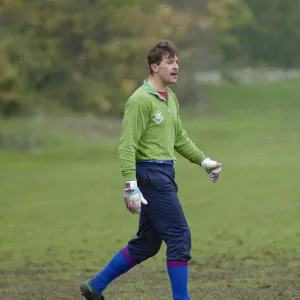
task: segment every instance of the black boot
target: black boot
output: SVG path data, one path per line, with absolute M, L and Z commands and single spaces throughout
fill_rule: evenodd
M 105 300 L 104 296 L 98 294 L 93 288 L 92 284 L 90 280 L 89 280 L 81 284 L 80 289 L 81 293 L 85 298 L 87 300 Z

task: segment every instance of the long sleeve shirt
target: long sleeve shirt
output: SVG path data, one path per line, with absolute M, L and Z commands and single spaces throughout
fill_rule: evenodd
M 136 161 L 141 160 L 158 160 L 162 161 L 169 160 L 176 160 L 175 151 L 179 153 L 192 163 L 200 164 L 202 160 L 206 158 L 205 154 L 197 148 L 184 129 L 179 114 L 179 104 L 177 98 L 170 88 L 168 88 L 168 102 L 145 81 L 143 85 L 136 90 L 126 102 L 119 146 L 119 156 L 121 163 L 121 171 L 125 181 L 136 180 Z

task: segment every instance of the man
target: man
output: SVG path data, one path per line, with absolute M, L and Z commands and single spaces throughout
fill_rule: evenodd
M 149 79 L 131 95 L 126 104 L 122 129 L 119 150 L 121 165 L 121 170 L 125 183 L 124 198 L 127 209 L 133 214 L 140 213 L 139 228 L 136 238 L 129 241 L 127 246 L 115 254 L 106 267 L 91 280 L 87 281 L 81 285 L 81 293 L 87 300 L 104 300 L 103 292 L 109 283 L 136 265 L 157 254 L 163 241 L 167 244 L 167 268 L 171 284 L 173 297 L 174 300 L 189 300 L 188 285 L 188 263 L 191 258 L 191 235 L 177 193 L 178 189 L 174 179 L 175 175 L 173 166 L 175 159 L 175 150 L 191 162 L 202 166 L 209 175 L 211 181 L 216 182 L 221 171 L 221 164 L 206 157 L 204 153 L 198 149 L 190 139 L 182 126 L 179 114 L 179 106 L 176 96 L 168 86 L 177 82 L 179 68 L 178 64 L 177 51 L 168 41 L 160 41 L 150 49 L 147 59 L 150 71 Z

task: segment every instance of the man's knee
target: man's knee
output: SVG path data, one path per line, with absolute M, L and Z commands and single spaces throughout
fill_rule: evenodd
M 155 243 L 151 246 L 149 244 L 149 246 L 151 249 L 151 251 L 149 251 L 149 254 L 148 258 L 155 256 L 159 251 L 161 247 L 162 241 Z
M 170 261 L 178 261 L 176 260 L 185 261 L 189 261 L 191 258 L 190 253 L 191 255 L 191 234 L 189 228 L 187 228 L 182 234 L 169 240 L 167 243 L 167 260 Z
M 155 240 L 150 243 L 145 243 L 144 241 L 136 239 L 137 240 L 130 241 L 128 245 L 128 248 L 132 256 L 135 263 L 139 264 L 144 261 L 151 257 L 155 256 L 159 251 L 161 247 L 162 241 L 160 240 Z

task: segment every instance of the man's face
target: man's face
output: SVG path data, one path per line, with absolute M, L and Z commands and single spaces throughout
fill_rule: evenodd
M 167 85 L 171 84 L 175 84 L 177 81 L 178 74 L 179 70 L 178 60 L 177 56 L 171 57 L 165 56 L 159 65 L 154 64 L 153 66 L 153 70 L 154 74 L 158 74 L 157 75 L 163 83 Z

